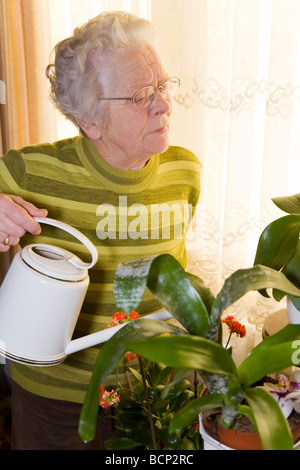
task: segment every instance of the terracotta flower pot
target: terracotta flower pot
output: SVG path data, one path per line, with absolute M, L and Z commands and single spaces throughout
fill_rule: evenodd
M 200 422 L 200 432 L 204 442 L 204 450 L 262 450 L 258 434 L 254 432 L 247 432 L 237 431 L 230 429 L 225 429 L 218 423 L 208 417 L 202 417 L 201 414 L 199 418 Z M 300 425 L 299 425 L 291 431 L 295 442 L 295 449 L 300 448 L 300 442 L 296 442 L 300 440 Z

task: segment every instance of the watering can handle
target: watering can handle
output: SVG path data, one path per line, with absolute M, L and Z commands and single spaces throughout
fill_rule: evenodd
M 84 244 L 91 254 L 92 255 L 92 259 L 91 263 L 86 263 L 74 256 L 70 257 L 67 261 L 75 266 L 82 269 L 88 269 L 94 266 L 98 259 L 98 253 L 95 247 L 91 241 L 84 235 L 76 229 L 60 221 L 55 220 L 50 218 L 36 217 L 34 219 L 39 223 L 43 223 L 54 226 L 63 230 L 67 232 L 72 235 Z

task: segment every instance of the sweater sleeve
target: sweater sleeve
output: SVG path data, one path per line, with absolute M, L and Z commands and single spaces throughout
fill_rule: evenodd
M 21 151 L 11 150 L 0 159 L 0 193 L 10 194 L 17 195 L 23 197 L 24 192 L 26 188 L 27 175 L 26 174 L 26 166 Z

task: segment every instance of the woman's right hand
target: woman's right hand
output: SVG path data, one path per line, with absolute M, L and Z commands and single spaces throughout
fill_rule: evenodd
M 0 252 L 5 252 L 9 250 L 10 246 L 17 245 L 22 237 L 27 231 L 34 235 L 39 235 L 41 232 L 41 226 L 35 221 L 33 217 L 46 217 L 48 213 L 46 209 L 39 209 L 32 204 L 17 196 L 12 195 L 0 194 Z

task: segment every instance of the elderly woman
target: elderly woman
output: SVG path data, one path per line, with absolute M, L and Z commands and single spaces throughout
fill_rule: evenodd
M 46 216 L 63 221 L 83 232 L 96 245 L 99 255 L 98 263 L 90 272 L 91 283 L 73 336 L 78 337 L 106 328 L 115 312 L 112 290 L 114 272 L 118 263 L 125 261 L 166 252 L 176 257 L 182 265 L 186 265 L 185 233 L 199 197 L 201 167 L 197 158 L 189 151 L 183 148 L 169 146 L 169 128 L 173 97 L 180 83 L 179 79 L 168 74 L 153 46 L 154 32 L 150 22 L 125 13 L 116 12 L 102 14 L 74 31 L 74 35 L 58 44 L 55 49 L 55 62 L 46 69 L 51 83 L 51 96 L 59 110 L 78 126 L 81 135 L 50 144 L 42 144 L 9 151 L 0 161 L 0 251 L 6 251 L 13 245 L 37 242 L 48 243 L 65 247 L 82 258 L 81 244 L 64 233 L 47 225 L 40 227 L 33 217 Z M 94 347 L 71 355 L 61 364 L 50 367 L 35 367 L 14 363 L 12 367 L 13 387 L 13 432 L 15 449 L 82 449 L 90 447 L 80 441 L 77 431 L 79 414 L 98 350 Z M 139 314 L 147 314 L 160 308 L 156 299 L 148 293 L 139 308 Z M 99 432 L 101 441 L 106 438 L 107 426 L 102 423 Z M 125 371 L 121 366 L 118 370 L 118 381 L 125 381 Z M 107 382 L 107 386 L 116 386 L 113 375 Z

